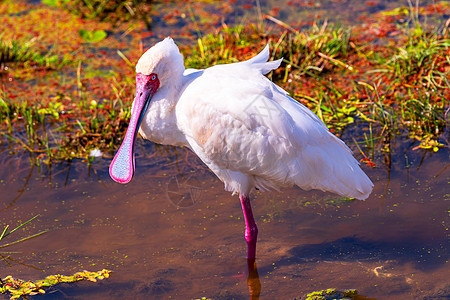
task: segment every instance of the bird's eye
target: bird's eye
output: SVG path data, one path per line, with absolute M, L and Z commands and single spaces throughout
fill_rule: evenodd
M 153 81 L 156 79 L 156 75 L 152 75 L 150 79 Z

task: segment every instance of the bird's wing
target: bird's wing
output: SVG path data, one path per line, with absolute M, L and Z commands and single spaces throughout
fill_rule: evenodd
M 185 87 L 176 107 L 177 122 L 180 129 L 186 135 L 189 145 L 225 184 L 228 190 L 241 193 L 249 193 L 252 188 L 257 187 L 262 189 L 295 184 L 305 189 L 313 188 L 331 191 L 348 196 L 359 195 L 364 192 L 351 193 L 353 187 L 341 186 L 340 180 L 329 179 L 340 165 L 329 160 L 340 160 L 350 171 L 343 171 L 338 175 L 346 177 L 355 167 L 363 174 L 347 146 L 328 131 L 322 121 L 308 109 L 288 96 L 284 91 L 262 75 L 268 70 L 278 67 L 280 61 L 267 63 L 262 62 L 268 57 L 268 51 L 264 50 L 261 54 L 248 61 L 229 65 L 219 65 L 205 70 Z M 357 186 L 353 189 L 364 190 Z M 336 152 L 334 156 L 329 153 Z M 351 182 L 346 185 L 355 184 Z
M 265 178 L 275 186 L 283 183 L 289 175 L 289 167 L 285 165 L 295 157 L 297 149 L 290 137 L 294 136 L 295 124 L 289 114 L 276 102 L 272 100 L 274 91 L 269 80 L 264 77 L 260 69 L 252 68 L 247 64 L 235 64 L 218 66 L 204 70 L 202 75 L 191 82 L 185 89 L 177 104 L 177 120 L 180 128 L 186 135 L 190 146 L 209 167 L 226 183 L 230 181 L 231 171 Z M 241 188 L 229 188 L 242 193 Z M 249 185 L 256 184 L 249 181 Z

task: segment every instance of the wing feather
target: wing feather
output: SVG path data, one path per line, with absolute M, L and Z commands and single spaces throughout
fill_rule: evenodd
M 267 46 L 259 55 L 245 62 L 211 67 L 195 77 L 185 89 L 177 104 L 176 110 L 178 126 L 184 133 L 191 148 L 225 184 L 226 188 L 233 192 L 248 194 L 254 188 L 269 189 L 295 184 L 304 189 L 319 189 L 361 199 L 367 197 L 373 185 L 353 157 L 349 148 L 339 139 L 330 133 L 322 121 L 308 109 L 288 96 L 284 91 L 262 75 L 278 67 L 281 60 L 267 63 L 269 51 Z

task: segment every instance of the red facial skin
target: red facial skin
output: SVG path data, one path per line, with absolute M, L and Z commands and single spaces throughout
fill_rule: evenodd
M 151 96 L 153 96 L 153 95 L 159 87 L 160 83 L 158 77 L 155 73 L 153 73 L 149 75 L 145 75 L 139 72 L 136 76 L 136 97 L 140 96 L 137 91 L 141 92 L 148 91 L 148 90 L 152 91 Z

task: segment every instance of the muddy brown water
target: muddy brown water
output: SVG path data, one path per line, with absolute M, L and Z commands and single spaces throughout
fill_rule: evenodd
M 95 159 L 91 166 L 78 161 L 38 168 L 32 167 L 26 155 L 10 155 L 6 146 L 0 156 L 0 192 L 2 199 L 0 214 L 1 223 L 13 226 L 39 213 L 40 217 L 14 236 L 21 237 L 44 230 L 49 231 L 40 237 L 0 250 L 18 252 L 10 254 L 9 267 L 1 261 L 1 274 L 26 279 L 39 279 L 51 274 L 71 274 L 85 269 L 93 271 L 105 268 L 114 271 L 109 279 L 95 283 L 88 282 L 58 285 L 40 299 L 188 299 L 206 296 L 216 299 L 249 299 L 249 284 L 255 284 L 255 271 L 247 281 L 246 245 L 243 235 L 244 223 L 238 197 L 224 191 L 222 183 L 206 169 L 194 154 L 182 148 L 156 147 L 151 143 L 140 139 L 136 159 L 137 173 L 129 185 L 119 185 L 108 178 L 108 158 Z M 257 268 L 261 290 L 260 299 L 291 299 L 312 291 L 329 288 L 347 289 L 354 288 L 367 297 L 379 299 L 418 299 L 441 295 L 449 297 L 448 240 L 449 167 L 448 150 L 442 149 L 437 153 L 424 153 L 407 150 L 408 162 L 402 156 L 392 160 L 390 171 L 378 158 L 376 168 L 363 167 L 375 184 L 374 193 L 365 201 L 343 201 L 333 194 L 289 188 L 279 192 L 258 193 L 253 200 L 254 213 L 259 229 Z

